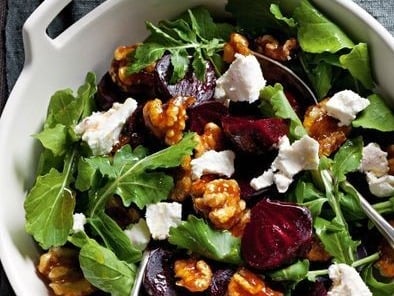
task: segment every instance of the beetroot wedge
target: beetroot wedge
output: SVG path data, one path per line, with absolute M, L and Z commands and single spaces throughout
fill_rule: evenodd
M 249 119 L 243 117 L 227 116 L 222 118 L 222 127 L 225 134 L 239 150 L 249 153 L 260 154 L 272 148 L 279 140 L 283 136 L 287 134 L 289 129 L 286 121 L 282 119 L 278 118 Z
M 312 217 L 310 212 L 307 208 L 291 203 L 263 199 L 254 206 L 251 211 L 251 221 L 246 225 L 242 239 L 241 250 L 244 260 L 252 267 L 259 270 L 269 270 L 278 268 L 284 265 L 292 263 L 296 259 L 304 256 L 309 250 L 311 246 L 312 236 Z

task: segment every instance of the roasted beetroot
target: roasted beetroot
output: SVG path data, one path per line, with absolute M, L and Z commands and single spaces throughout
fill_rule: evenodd
M 170 84 L 170 79 L 172 74 L 171 55 L 164 55 L 157 63 L 155 69 L 155 81 L 157 92 L 165 98 L 169 99 L 170 98 L 178 95 L 185 96 L 192 96 L 196 98 L 196 104 L 206 101 L 212 98 L 213 96 L 216 84 L 216 79 L 214 67 L 211 63 L 207 64 L 205 79 L 204 81 L 200 81 L 196 76 L 194 72 L 190 69 L 182 80 L 174 84 Z
M 273 118 L 253 119 L 231 116 L 222 117 L 222 127 L 225 134 L 235 146 L 240 151 L 249 153 L 260 154 L 269 150 L 278 142 L 280 138 L 288 133 L 289 128 L 286 120 L 278 118 Z
M 201 134 L 204 132 L 204 128 L 207 123 L 212 122 L 221 125 L 221 121 L 222 117 L 228 115 L 228 108 L 221 103 L 216 101 L 208 101 L 201 104 L 190 107 L 188 111 L 189 121 L 190 130 L 199 133 L 197 134 Z
M 234 275 L 235 271 L 230 269 L 218 269 L 218 270 L 214 272 L 212 279 L 211 285 L 209 289 L 208 294 L 210 296 L 225 296 L 227 292 L 227 288 L 232 276 Z
M 310 212 L 307 208 L 291 203 L 262 199 L 251 210 L 251 217 L 250 222 L 246 225 L 242 239 L 241 248 L 242 256 L 248 265 L 259 270 L 271 270 L 291 263 L 298 258 L 305 256 L 311 247 L 312 235 L 312 217 Z

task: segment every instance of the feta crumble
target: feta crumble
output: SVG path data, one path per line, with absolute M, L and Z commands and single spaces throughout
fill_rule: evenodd
M 239 53 L 235 54 L 235 59 L 231 64 L 226 72 L 222 76 L 217 79 L 214 97 L 217 99 L 222 99 L 226 98 L 234 102 L 241 101 L 245 101 L 252 103 L 259 99 L 260 90 L 265 87 L 266 81 L 263 76 L 260 64 L 254 55 L 249 55 L 245 56 Z
M 86 223 L 87 222 L 86 217 L 83 213 L 75 213 L 73 216 L 73 221 L 72 232 L 76 233 L 79 232 L 84 232 L 84 226 Z
M 350 90 L 343 90 L 335 94 L 327 101 L 326 106 L 328 115 L 335 118 L 339 120 L 338 126 L 348 126 L 355 119 L 357 114 L 363 110 L 370 104 L 369 100 L 361 97 L 356 93 Z
M 202 175 L 207 174 L 213 174 L 222 175 L 227 177 L 231 177 L 235 170 L 234 165 L 235 153 L 230 150 L 226 150 L 218 152 L 214 150 L 209 150 L 201 155 L 200 157 L 196 158 L 191 161 L 192 179 L 194 180 L 199 179 Z
M 105 112 L 96 112 L 81 121 L 74 129 L 77 134 L 82 136 L 82 140 L 88 144 L 94 155 L 102 155 L 107 154 L 111 151 L 113 147 L 118 141 L 122 128 L 126 121 L 133 113 L 137 108 L 137 101 L 129 97 L 123 104 L 119 103 L 114 103 L 111 109 Z
M 360 172 L 372 172 L 375 176 L 380 177 L 388 173 L 389 169 L 389 166 L 387 158 L 387 152 L 384 152 L 377 143 L 369 143 L 367 146 L 363 147 L 362 154 L 362 158 L 360 166 Z
M 140 218 L 138 222 L 130 227 L 124 230 L 124 232 L 130 240 L 131 244 L 140 250 L 144 250 L 147 246 L 150 240 L 150 232 L 146 222 L 144 218 Z
M 328 269 L 330 278 L 333 282 L 331 289 L 328 292 L 327 296 L 371 296 L 373 295 L 368 288 L 361 278 L 358 272 L 352 267 L 346 264 L 333 264 Z
M 182 209 L 182 204 L 175 202 L 170 203 L 164 202 L 160 202 L 155 204 L 151 204 L 146 207 L 146 222 L 153 239 L 160 240 L 168 239 L 170 227 L 176 226 L 181 223 Z
M 271 168 L 266 171 L 260 176 L 251 180 L 250 184 L 256 191 L 267 187 L 275 183 L 277 188 L 280 193 L 286 192 L 292 182 L 295 175 L 303 170 L 314 170 L 318 168 L 319 160 L 318 152 L 319 150 L 319 145 L 317 141 L 307 135 L 296 141 L 291 146 L 287 136 L 282 137 L 279 141 L 279 148 L 278 155 L 271 164 Z
M 392 175 L 387 174 L 379 177 L 376 176 L 372 173 L 366 173 L 366 176 L 369 187 L 370 192 L 377 197 L 389 197 L 394 196 L 394 176 Z

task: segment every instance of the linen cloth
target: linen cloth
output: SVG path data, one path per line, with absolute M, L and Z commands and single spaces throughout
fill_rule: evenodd
M 24 58 L 22 34 L 22 28 L 23 24 L 28 17 L 43 0 L 0 0 L 0 115 L 7 98 L 15 83 L 23 67 Z M 106 0 L 73 0 L 54 21 L 48 29 L 49 36 L 55 36 L 64 29 L 101 3 Z M 353 0 L 378 20 L 390 33 L 394 35 L 394 4 L 392 0 Z M 15 295 L 10 287 L 0 263 L 0 296 L 10 296 Z

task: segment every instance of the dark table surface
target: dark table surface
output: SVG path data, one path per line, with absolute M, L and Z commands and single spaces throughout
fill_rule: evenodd
M 9 94 L 22 69 L 24 57 L 21 31 L 23 23 L 27 18 L 43 0 L 0 0 L 0 45 L 1 49 L 0 54 L 0 115 Z M 391 0 L 353 0 L 377 19 L 390 32 L 394 35 L 394 2 Z M 63 27 L 75 21 L 105 0 L 74 0 L 56 20 L 50 29 L 54 34 Z M 14 295 L 2 268 L 0 264 L 0 296 L 9 296 Z

